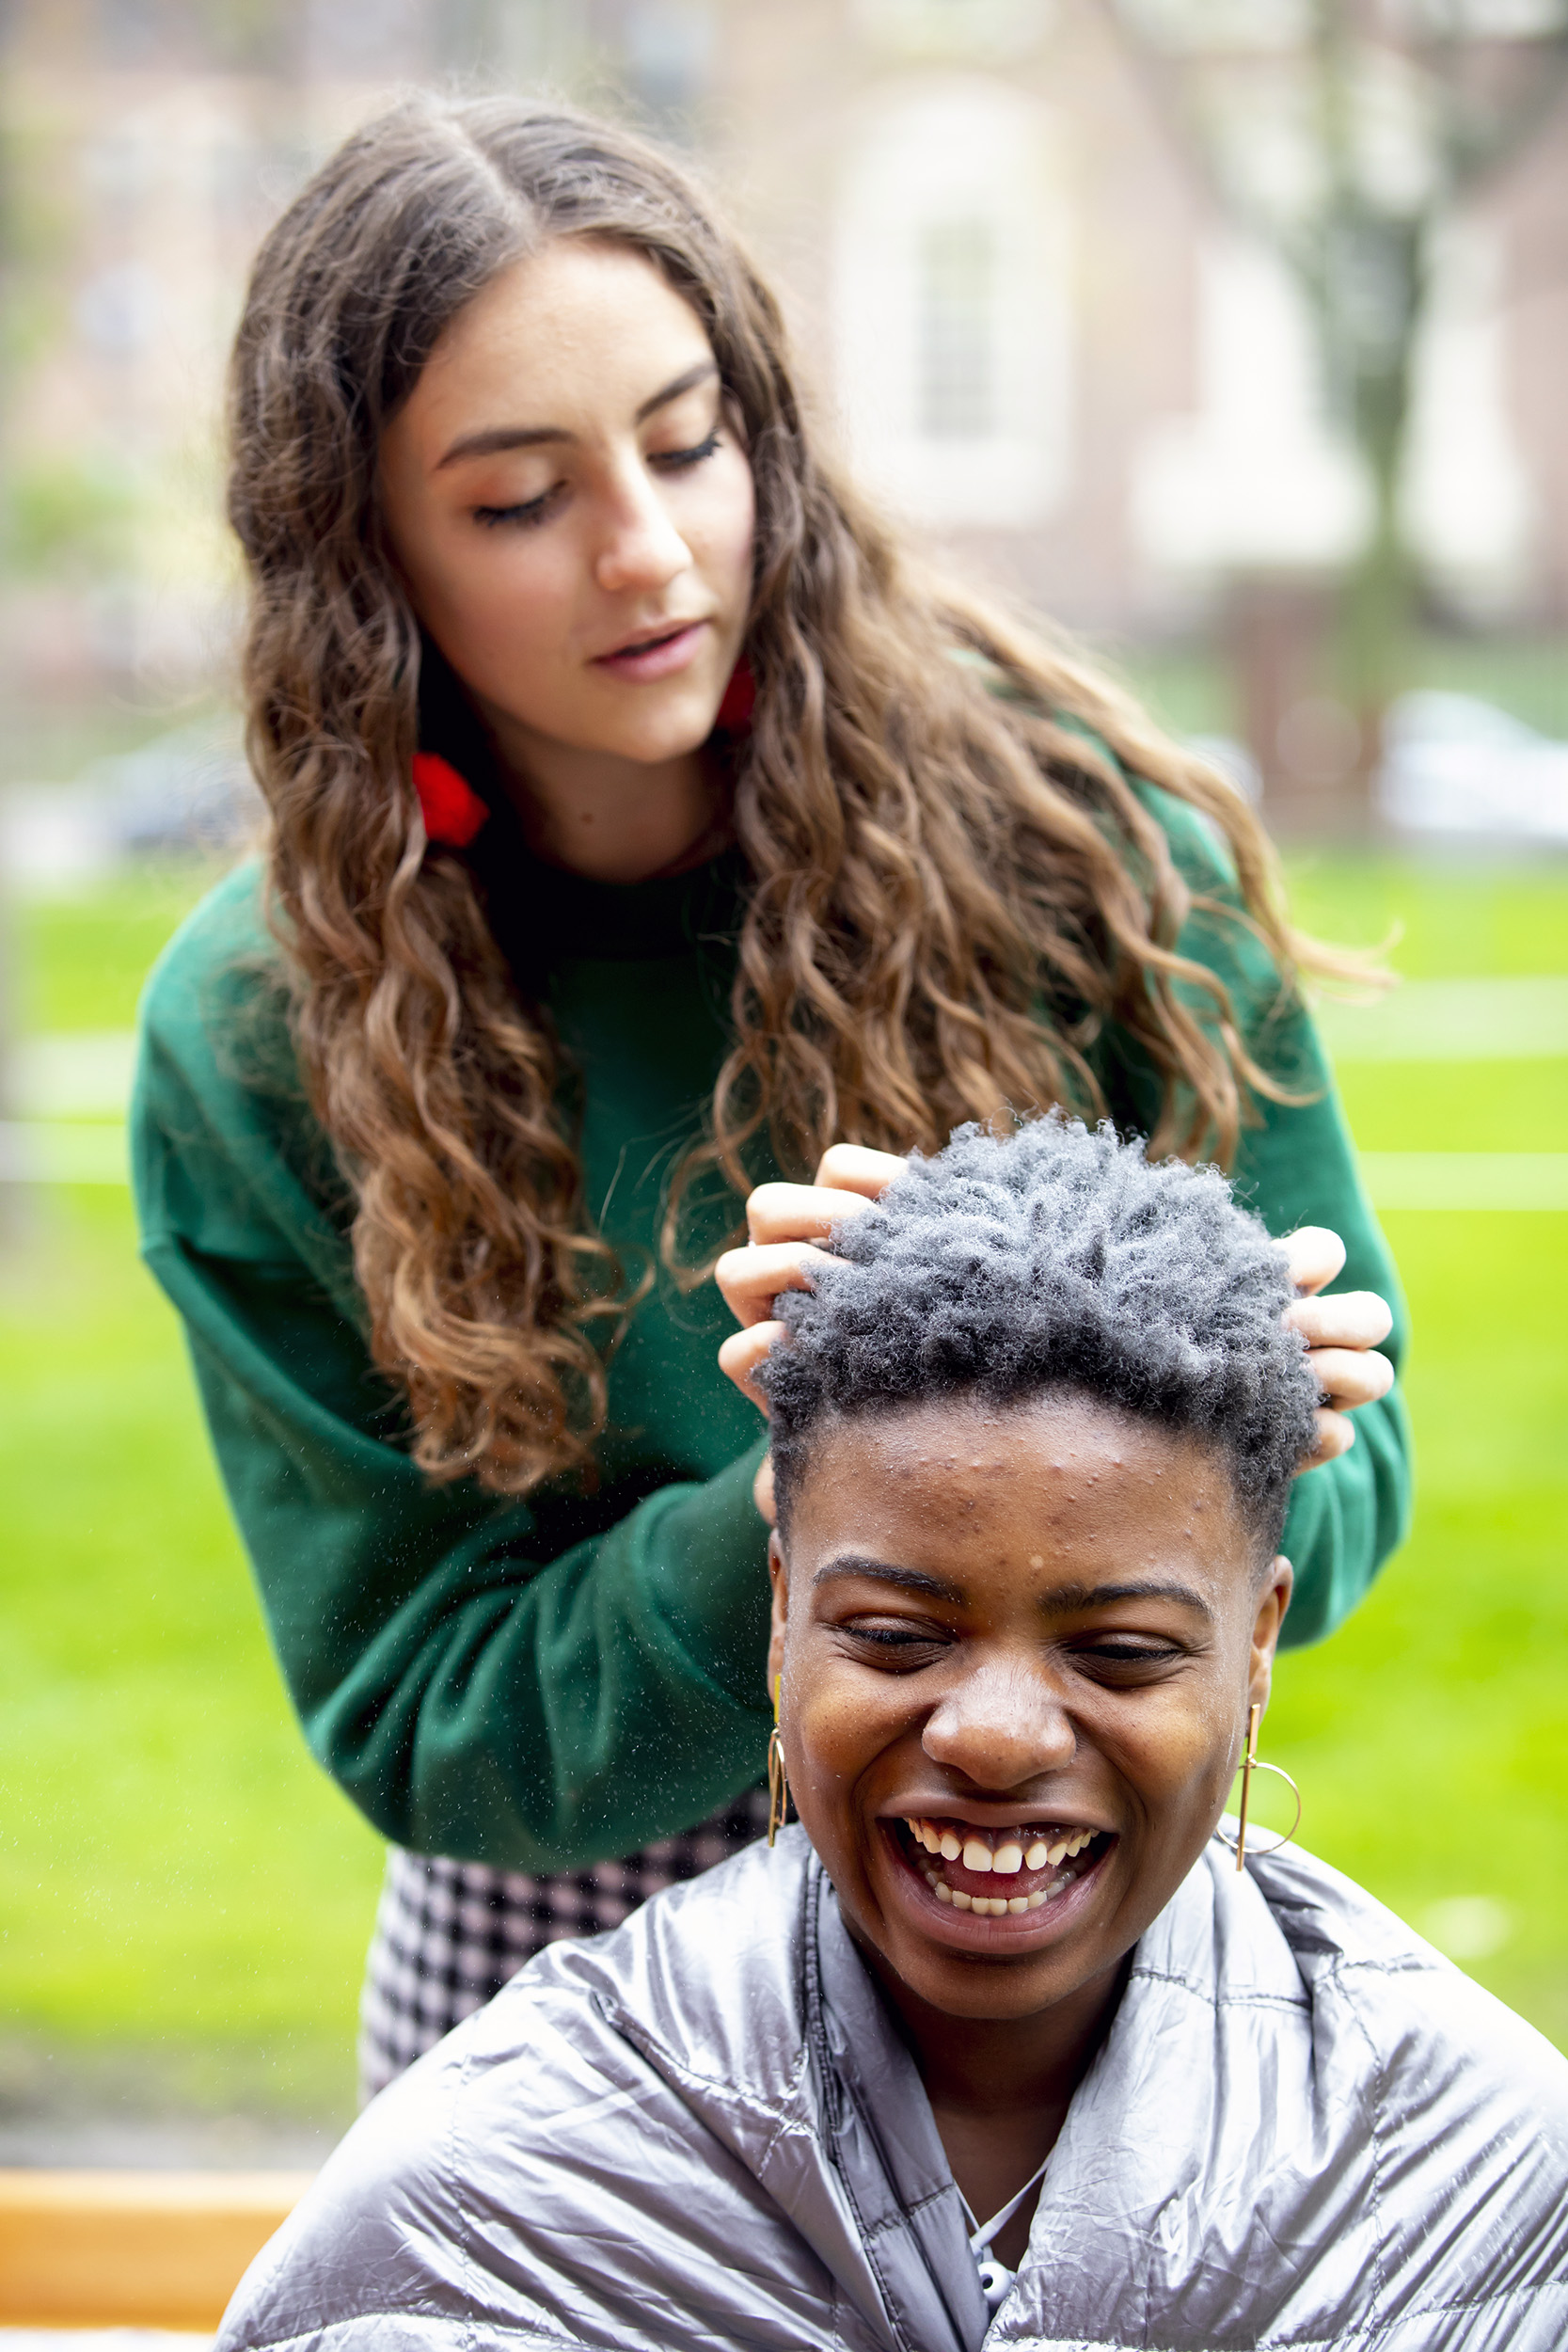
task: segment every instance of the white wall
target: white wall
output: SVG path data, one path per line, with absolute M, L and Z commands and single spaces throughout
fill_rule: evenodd
M 1047 110 L 993 77 L 938 75 L 886 87 L 848 129 L 836 218 L 832 307 L 837 388 L 852 456 L 861 478 L 902 513 L 932 526 L 1033 527 L 1060 505 L 1069 476 L 1071 311 L 1068 226 Z

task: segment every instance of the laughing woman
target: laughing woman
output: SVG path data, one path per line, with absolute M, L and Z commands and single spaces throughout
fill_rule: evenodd
M 366 2083 L 383 2082 L 554 1936 L 616 1924 L 643 1894 L 750 1839 L 768 1722 L 757 1699 L 766 1619 L 761 1424 L 714 1360 L 727 1321 L 709 1267 L 759 1180 L 810 1180 L 826 1148 L 936 1149 L 960 1120 L 1061 1103 L 1234 1170 L 1274 1232 L 1297 1236 L 1298 1319 L 1329 1401 L 1290 1514 L 1297 1582 L 1289 1638 L 1319 1638 L 1355 1602 L 1402 1531 L 1408 1501 L 1404 1424 L 1384 1341 L 1395 1287 L 1296 983 L 1313 955 L 1285 926 L 1251 815 L 1101 677 L 907 561 L 814 446 L 771 294 L 675 167 L 628 135 L 559 111 L 500 101 L 405 106 L 355 135 L 294 201 L 262 247 L 234 355 L 230 509 L 251 580 L 245 672 L 251 757 L 271 814 L 265 858 L 219 887 L 174 942 L 149 989 L 134 1130 L 146 1255 L 184 1317 L 212 1433 L 292 1694 L 314 1753 L 394 1844 L 366 1993 Z M 764 1236 L 788 1254 L 832 1213 L 784 1184 Z
M 1240 1853 L 1221 1808 L 1261 1711 L 1292 1571 L 1277 1549 L 1294 1466 L 1310 1443 L 1318 1386 L 1279 1313 L 1290 1291 L 1279 1251 L 1211 1171 L 1149 1167 L 1135 1147 L 1048 1120 L 1001 1142 L 969 1132 L 845 1226 L 810 1295 L 792 1296 L 760 1376 L 773 1407 L 779 1502 L 770 1674 L 799 1828 L 655 1900 L 616 1934 L 540 1958 L 362 2118 L 235 2297 L 218 2352 L 431 2352 L 478 2344 L 645 2352 L 1556 2352 L 1568 2338 L 1568 2062 L 1342 1876 L 1302 1852 Z

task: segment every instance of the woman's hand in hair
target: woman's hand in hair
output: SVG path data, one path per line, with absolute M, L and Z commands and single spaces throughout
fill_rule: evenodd
M 822 1246 L 845 1218 L 861 1213 L 907 1166 L 900 1156 L 840 1143 L 824 1152 L 813 1185 L 769 1183 L 754 1189 L 747 1202 L 748 1244 L 724 1253 L 715 1268 L 717 1285 L 741 1327 L 721 1344 L 719 1356 L 721 1368 L 764 1413 L 767 1402 L 752 1375 L 785 1328 L 773 1311 L 781 1291 L 811 1287 L 813 1267 L 828 1262 L 829 1253 Z M 771 1461 L 766 1458 L 758 1472 L 755 1492 L 758 1509 L 770 1525 L 773 1519 Z
M 768 1183 L 752 1191 L 747 1203 L 748 1244 L 721 1255 L 714 1271 L 720 1291 L 741 1327 L 720 1348 L 720 1366 L 763 1411 L 767 1402 L 752 1377 L 784 1327 L 774 1314 L 775 1300 L 784 1290 L 811 1288 L 814 1268 L 828 1262 L 827 1244 L 835 1227 L 864 1209 L 907 1165 L 897 1156 L 841 1143 L 825 1152 L 813 1184 Z
M 1392 1327 L 1392 1312 L 1386 1301 L 1372 1292 L 1348 1292 L 1325 1298 L 1318 1295 L 1342 1269 L 1346 1253 L 1339 1236 L 1326 1229 L 1307 1226 L 1283 1241 L 1291 1279 L 1302 1295 L 1286 1311 L 1285 1321 L 1307 1339 L 1309 1362 L 1326 1400 L 1317 1414 L 1318 1445 L 1301 1466 L 1302 1471 L 1327 1463 L 1348 1450 L 1355 1439 L 1350 1412 L 1386 1394 L 1395 1377 L 1393 1363 L 1377 1350 Z
M 715 1270 L 720 1289 L 740 1327 L 720 1349 L 720 1366 L 761 1410 L 768 1407 L 753 1375 L 785 1328 L 774 1312 L 776 1298 L 785 1289 L 808 1288 L 835 1226 L 874 1200 L 907 1164 L 897 1156 L 841 1143 L 825 1152 L 813 1185 L 768 1184 L 754 1189 L 747 1203 L 749 1244 L 725 1253 Z M 1378 1349 L 1392 1327 L 1388 1303 L 1370 1291 L 1319 1295 L 1343 1267 L 1345 1253 L 1340 1237 L 1324 1228 L 1307 1227 L 1284 1239 L 1291 1278 L 1301 1295 L 1286 1311 L 1286 1321 L 1304 1335 L 1325 1402 L 1317 1414 L 1318 1443 L 1302 1470 L 1331 1461 L 1354 1443 L 1352 1411 L 1385 1395 L 1395 1378 L 1392 1363 Z M 771 1523 L 771 1464 L 765 1460 L 757 1476 L 757 1507 Z

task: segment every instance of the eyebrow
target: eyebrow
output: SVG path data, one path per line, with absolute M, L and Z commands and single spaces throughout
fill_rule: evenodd
M 1077 1583 L 1062 1586 L 1041 1600 L 1040 1606 L 1050 1613 L 1061 1614 L 1127 1600 L 1164 1599 L 1186 1607 L 1212 1622 L 1213 1613 L 1208 1602 L 1194 1589 L 1175 1581 L 1137 1580 L 1087 1586 Z
M 1193 1588 L 1173 1581 L 1137 1580 L 1091 1585 L 1077 1583 L 1061 1586 L 1040 1599 L 1039 1606 L 1047 1614 L 1059 1615 L 1129 1600 L 1164 1599 L 1186 1607 L 1212 1623 L 1213 1613 L 1208 1602 Z M 861 1555 L 842 1556 L 818 1569 L 813 1579 L 814 1589 L 845 1579 L 860 1579 L 891 1585 L 918 1596 L 962 1607 L 969 1597 L 952 1582 Z
M 547 443 L 572 443 L 578 437 L 564 426 L 545 425 L 539 426 L 499 426 L 482 429 L 458 437 L 438 460 L 436 471 L 466 459 L 487 456 Z M 640 425 L 659 409 L 719 374 L 717 362 L 710 358 L 697 363 L 644 401 L 636 411 L 634 421 Z
M 842 1555 L 816 1570 L 813 1579 L 814 1589 L 840 1581 L 858 1579 L 887 1584 L 921 1597 L 941 1600 L 955 1605 L 963 1605 L 967 1596 L 950 1581 L 860 1555 Z

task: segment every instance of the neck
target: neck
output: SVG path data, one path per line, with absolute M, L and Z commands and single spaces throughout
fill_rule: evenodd
M 862 1947 L 906 2030 L 956 2182 L 980 2224 L 1001 2209 L 1048 2155 L 1061 2131 L 1071 2099 L 1109 2026 L 1125 1980 L 1125 1961 L 1088 1981 L 1045 2011 L 1016 2019 L 959 2019 L 932 2009 Z M 995 2243 L 1005 2261 L 1017 2262 L 1026 2239 L 1032 2199 Z
M 1125 1967 L 1121 1963 L 1085 1983 L 1046 2010 L 1020 2018 L 993 2020 L 955 2017 L 933 2009 L 880 1966 L 877 1972 L 903 2024 L 933 2106 L 983 2116 L 1020 2106 L 1066 2106 L 1098 2047 L 1119 1997 Z
M 518 815 L 526 841 L 536 857 L 591 880 L 625 885 L 680 873 L 716 854 L 729 837 L 727 788 L 720 765 L 698 749 L 663 761 L 647 762 L 542 741 L 500 714 L 486 712 L 501 780 Z

